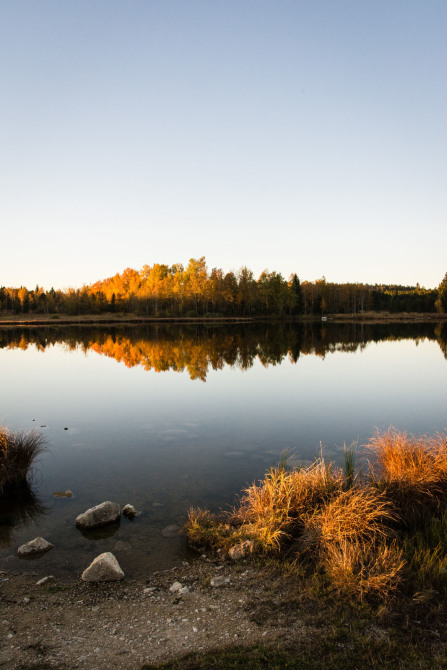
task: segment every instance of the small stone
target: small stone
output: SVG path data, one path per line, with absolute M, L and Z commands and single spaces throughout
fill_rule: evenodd
M 184 586 L 178 590 L 179 595 L 180 594 L 184 594 L 189 592 L 189 588 L 188 586 Z
M 55 546 L 41 537 L 38 537 L 33 540 L 19 547 L 17 552 L 20 557 L 25 557 L 36 554 L 43 553 L 48 551 Z
M 134 506 L 130 504 L 126 504 L 123 508 L 122 512 L 124 516 L 131 518 L 135 517 L 137 513 L 137 511 Z
M 183 587 L 181 583 L 177 581 L 175 581 L 171 586 L 169 590 L 173 593 L 180 591 Z
M 51 581 L 55 579 L 54 576 L 50 575 L 45 577 L 44 577 L 37 582 L 36 581 L 36 586 L 40 586 L 44 585 L 50 581 Z
M 116 503 L 107 501 L 87 510 L 76 518 L 76 525 L 85 528 L 94 528 L 106 525 L 118 521 L 120 517 L 120 506 Z
M 224 577 L 222 574 L 221 576 L 213 577 L 210 581 L 210 585 L 215 588 L 223 586 L 228 583 L 229 583 L 229 579 Z
M 31 601 L 31 599 L 27 597 L 23 597 L 25 598 L 23 600 L 24 604 L 29 604 Z
M 147 587 L 143 589 L 143 593 L 146 594 L 153 594 L 155 590 L 156 592 L 156 587 Z
M 82 574 L 81 579 L 88 582 L 117 581 L 124 579 L 124 573 L 114 555 L 110 552 L 105 552 L 95 558 Z
M 73 497 L 73 492 L 70 490 L 66 490 L 64 491 L 57 491 L 52 493 L 53 497 L 60 498 L 69 498 Z

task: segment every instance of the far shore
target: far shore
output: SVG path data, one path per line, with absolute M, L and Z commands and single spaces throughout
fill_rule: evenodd
M 438 322 L 447 320 L 447 314 L 401 312 L 397 313 L 383 312 L 362 312 L 364 313 L 290 316 L 286 317 L 264 316 L 231 317 L 227 316 L 165 317 L 145 316 L 133 313 L 82 314 L 76 315 L 42 314 L 0 314 L 0 327 L 17 326 L 36 326 L 95 325 L 107 326 L 126 325 L 157 324 L 238 324 L 280 322 L 285 323 L 328 323 L 332 322 L 345 323 L 354 321 L 362 323 L 415 322 Z

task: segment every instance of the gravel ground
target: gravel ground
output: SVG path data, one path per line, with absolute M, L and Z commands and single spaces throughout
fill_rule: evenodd
M 0 573 L 0 667 L 10 670 L 37 667 L 105 669 L 118 668 L 125 670 L 138 669 L 145 663 L 150 664 L 171 660 L 193 651 L 207 651 L 236 644 L 240 646 L 280 641 L 285 636 L 291 641 L 313 633 L 300 617 L 299 607 L 292 604 L 286 585 L 280 580 L 261 575 L 253 563 L 243 561 L 237 564 L 227 562 L 219 563 L 203 558 L 163 572 L 156 573 L 144 581 L 125 581 L 94 584 L 81 582 L 67 583 L 54 579 L 38 586 L 39 576 L 31 574 Z M 175 581 L 180 583 L 182 592 L 170 590 Z

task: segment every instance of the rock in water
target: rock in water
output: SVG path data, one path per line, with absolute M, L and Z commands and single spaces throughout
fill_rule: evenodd
M 175 524 L 170 524 L 172 525 L 165 526 L 161 531 L 161 535 L 166 538 L 171 538 L 176 537 L 179 535 L 179 531 L 181 530 L 179 526 Z
M 126 504 L 123 508 L 122 512 L 124 516 L 131 518 L 135 517 L 137 513 L 137 511 L 134 506 L 130 504 Z
M 33 540 L 19 547 L 17 552 L 20 557 L 25 557 L 30 556 L 36 554 L 43 553 L 48 551 L 55 546 L 41 537 L 38 537 Z
M 116 522 L 120 517 L 120 506 L 116 503 L 107 501 L 87 510 L 76 518 L 76 525 L 82 528 L 95 528 Z
M 110 552 L 106 552 L 96 557 L 89 566 L 82 574 L 81 578 L 83 581 L 90 582 L 117 581 L 124 579 L 124 573 L 114 555 Z

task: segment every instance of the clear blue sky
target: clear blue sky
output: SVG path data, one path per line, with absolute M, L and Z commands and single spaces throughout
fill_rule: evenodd
M 311 281 L 325 275 L 328 281 L 383 282 L 437 286 L 447 269 L 447 1 L 437 0 L 0 0 L 0 209 L 1 243 L 0 285 L 62 288 L 90 283 L 130 267 L 140 269 L 144 264 L 184 262 L 205 254 L 209 268 L 221 267 L 226 271 L 246 265 L 257 275 L 265 268 Z

